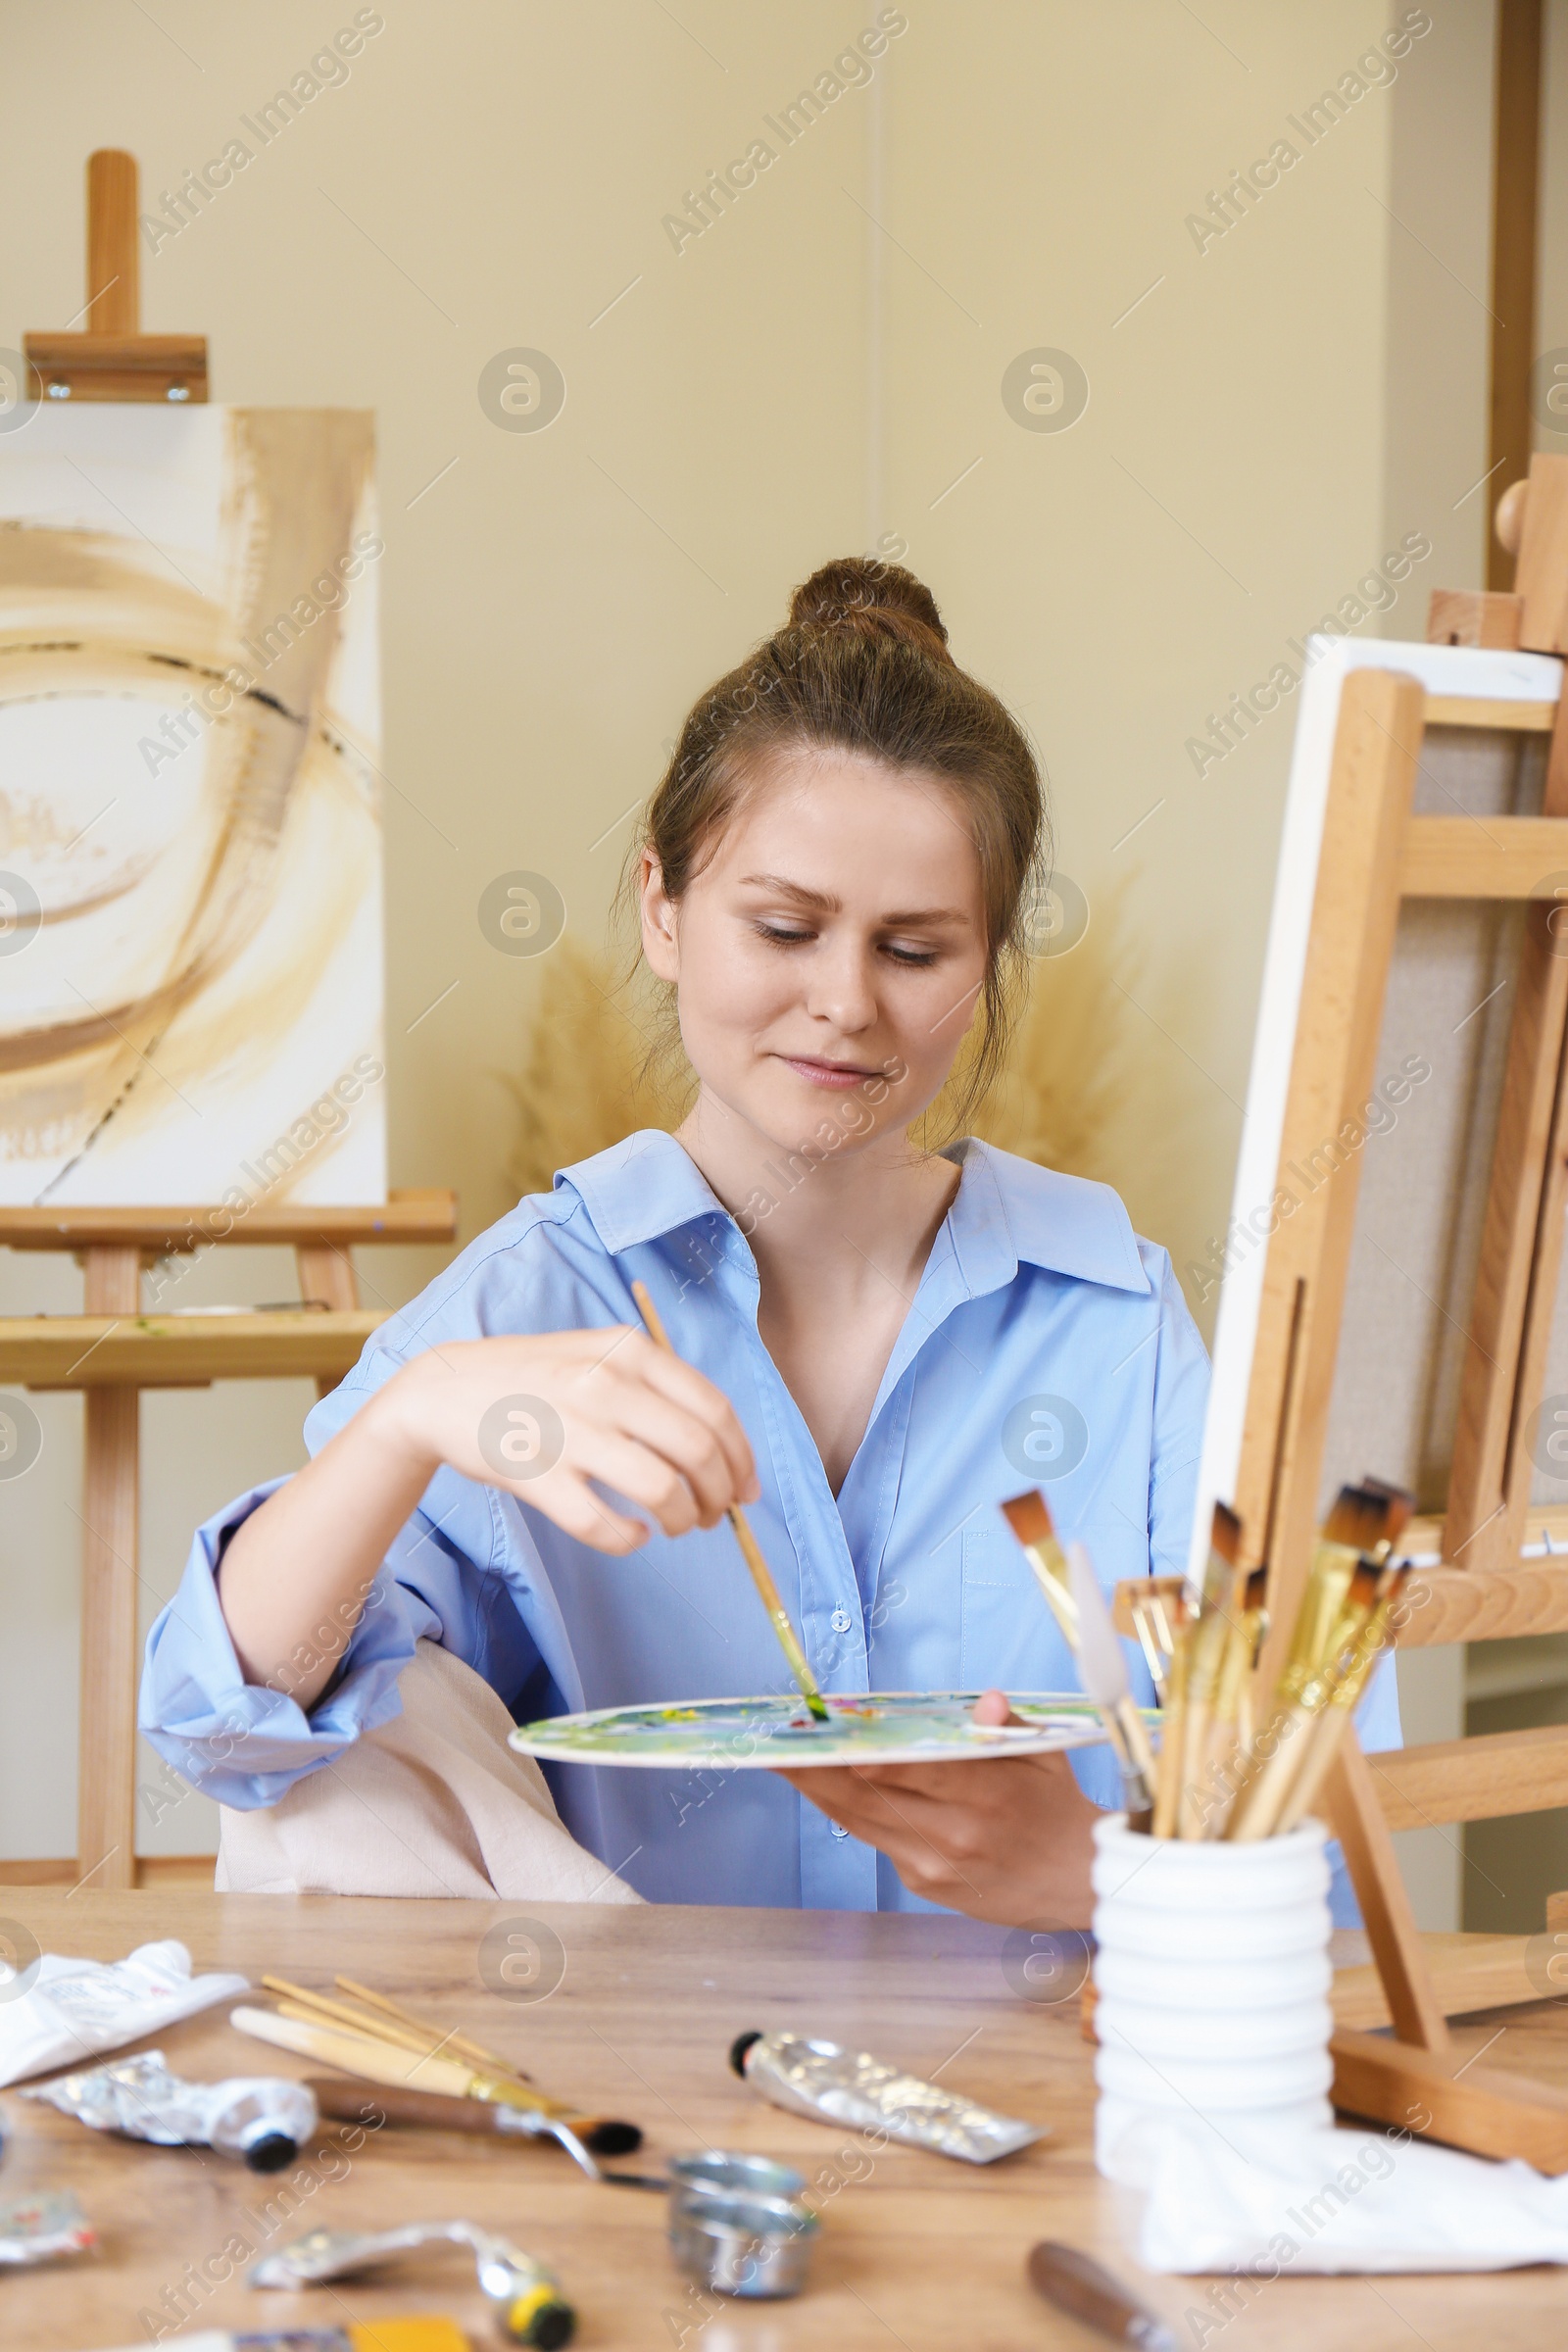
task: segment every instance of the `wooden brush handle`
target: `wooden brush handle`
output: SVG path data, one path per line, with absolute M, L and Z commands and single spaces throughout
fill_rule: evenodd
M 1297 1776 L 1304 1762 L 1316 1718 L 1313 1712 L 1298 1706 L 1278 1712 L 1261 1740 L 1273 1739 L 1276 1744 L 1240 1790 L 1226 1829 L 1228 1841 L 1251 1842 L 1276 1834 L 1280 1818 Z
M 320 2114 L 333 2120 L 368 2124 L 377 2114 L 388 2123 L 493 2135 L 501 2130 L 499 2108 L 481 2100 L 389 2086 L 371 2086 L 344 2078 L 310 2078 L 306 2085 L 315 2095 Z
M 373 2115 L 391 2124 L 515 2138 L 536 2137 L 548 2139 L 548 2132 L 521 2132 L 509 2126 L 506 2115 L 518 2113 L 482 2099 L 390 2086 L 371 2087 L 341 2078 L 310 2078 L 306 2085 L 314 2092 L 320 2114 L 336 2121 L 368 2123 Z M 623 2154 L 642 2142 L 638 2128 L 599 2116 L 563 2115 L 552 2119 L 562 2121 L 586 2145 L 597 2146 L 602 2134 L 607 2142 L 598 2152 Z
M 1168 2328 L 1134 2299 L 1110 2273 L 1081 2250 L 1058 2242 L 1045 2241 L 1032 2248 L 1027 2261 L 1030 2282 L 1041 2296 L 1112 2340 L 1149 2347 L 1149 2352 L 1174 2352 L 1176 2338 Z

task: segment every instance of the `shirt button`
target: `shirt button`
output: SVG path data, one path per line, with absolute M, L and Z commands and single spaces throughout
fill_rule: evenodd
M 842 1840 L 849 1836 L 847 1829 L 836 1822 L 830 1822 L 829 1827 L 831 1836 L 836 1839 Z
M 851 1630 L 852 1618 L 846 1609 L 839 1607 L 832 1614 L 830 1621 L 833 1630 L 841 1635 Z

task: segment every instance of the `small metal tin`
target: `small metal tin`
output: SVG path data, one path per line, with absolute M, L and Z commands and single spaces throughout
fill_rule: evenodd
M 721 2193 L 689 2187 L 672 2195 L 669 2239 L 674 2260 L 683 2271 L 716 2292 L 744 2298 L 776 2298 L 798 2294 L 807 2282 L 812 2246 L 820 2226 L 814 2213 L 792 2198 Z
M 674 2197 L 687 2187 L 708 2193 L 757 2195 L 794 2200 L 803 2196 L 807 2183 L 804 2176 L 788 2166 L 761 2155 L 710 2151 L 673 2157 L 666 2166 Z

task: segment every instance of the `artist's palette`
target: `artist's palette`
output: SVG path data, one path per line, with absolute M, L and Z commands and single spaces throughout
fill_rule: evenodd
M 539 1758 L 621 1766 L 723 1770 L 906 1762 L 947 1762 L 1006 1754 L 1036 1754 L 1101 1743 L 1104 1738 L 1098 1710 L 1080 1694 L 1029 1693 L 1010 1697 L 1019 1724 L 998 1727 L 977 1725 L 971 1717 L 978 1691 L 965 1692 L 824 1694 L 829 1722 L 815 1722 L 796 1696 L 702 1699 L 676 1704 L 611 1708 L 554 1718 L 518 1727 L 509 1736 L 512 1746 Z

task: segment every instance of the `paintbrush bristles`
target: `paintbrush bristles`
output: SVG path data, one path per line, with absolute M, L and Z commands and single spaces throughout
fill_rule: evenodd
M 1054 1542 L 1055 1533 L 1050 1510 L 1043 1495 L 1037 1489 L 1028 1491 L 1001 1503 L 1000 1507 L 1020 1544 L 1025 1545 Z
M 1287 1832 L 1303 1818 L 1323 1782 L 1351 1712 L 1393 1635 L 1396 1602 L 1409 1563 L 1389 1564 L 1415 1502 L 1405 1491 L 1370 1479 L 1341 1490 L 1317 1540 L 1291 1636 L 1286 1667 L 1260 1715 L 1254 1709 L 1255 1671 L 1268 1622 L 1269 1569 L 1242 1570 L 1242 1526 L 1228 1506 L 1216 1505 L 1200 1607 L 1176 1634 L 1167 1668 L 1152 1828 L 1155 1836 L 1247 1842 Z M 1132 1621 L 1149 1645 L 1134 1598 Z
M 1345 1545 L 1358 1553 L 1371 1554 L 1386 1541 L 1394 1505 L 1392 1492 L 1376 1492 L 1363 1487 L 1343 1487 L 1321 1531 L 1325 1542 Z
M 1079 1613 L 1066 1555 L 1057 1540 L 1048 1506 L 1037 1489 L 1004 1501 L 999 1506 L 1030 1563 L 1042 1592 L 1069 1647 L 1076 1653 L 1080 1640 Z
M 1387 1498 L 1389 1511 L 1385 1534 L 1390 1549 L 1397 1542 L 1415 1511 L 1417 1497 L 1409 1492 L 1369 1476 L 1364 1476 L 1361 1485 L 1364 1492 Z

